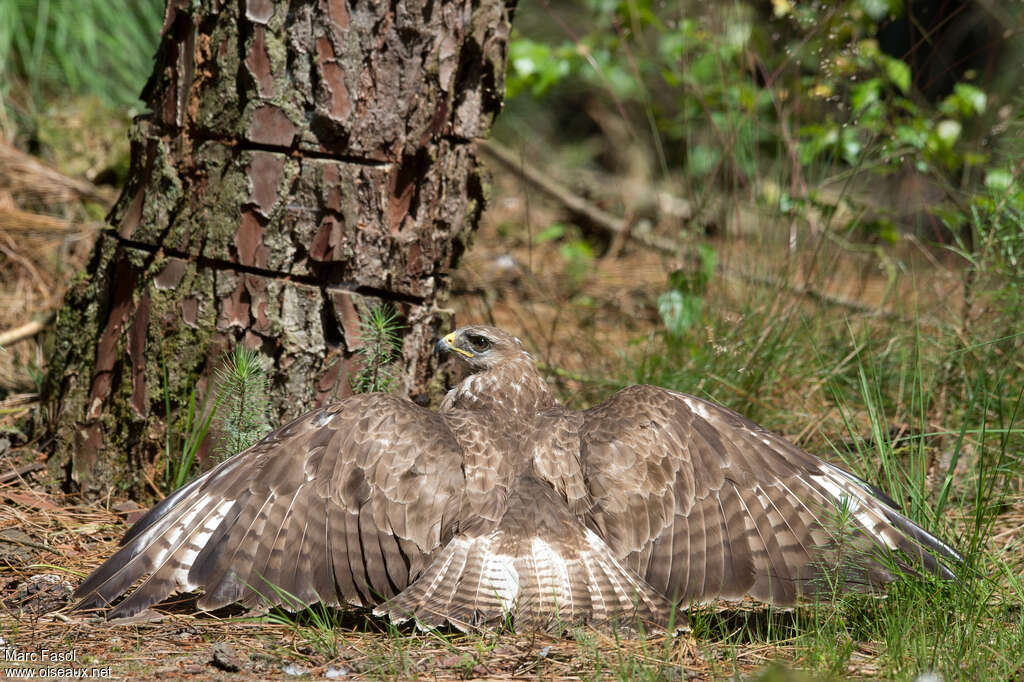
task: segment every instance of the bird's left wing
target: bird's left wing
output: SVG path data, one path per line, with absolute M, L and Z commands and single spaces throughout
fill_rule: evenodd
M 861 479 L 810 454 L 729 409 L 695 397 L 651 386 L 632 386 L 583 414 L 580 441 L 581 465 L 593 503 L 586 519 L 621 558 L 657 589 L 683 604 L 748 597 L 791 605 L 798 595 L 843 584 L 846 589 L 892 580 L 880 553 L 894 555 L 901 566 L 953 578 L 950 568 L 961 560 L 955 551 L 899 513 L 894 502 Z
M 414 580 L 446 540 L 457 514 L 464 482 L 461 449 L 440 415 L 389 394 L 362 394 L 309 413 L 275 431 L 249 449 L 229 459 L 159 503 L 128 531 L 118 552 L 96 570 L 77 588 L 78 608 L 109 607 L 142 578 L 144 582 L 108 612 L 108 618 L 132 616 L 176 591 L 204 590 L 198 607 L 210 610 L 237 601 L 250 606 L 288 605 L 292 607 L 314 603 L 372 605 L 398 593 Z

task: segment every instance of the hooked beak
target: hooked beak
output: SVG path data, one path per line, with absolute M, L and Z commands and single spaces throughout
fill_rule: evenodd
M 435 354 L 439 354 L 443 352 L 455 352 L 467 358 L 471 358 L 472 354 L 454 345 L 456 335 L 454 331 L 439 340 L 435 347 Z

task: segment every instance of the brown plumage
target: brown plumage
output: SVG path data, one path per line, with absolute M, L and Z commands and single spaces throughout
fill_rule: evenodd
M 589 411 L 568 411 L 556 403 L 519 340 L 493 327 L 469 326 L 447 335 L 437 346 L 457 358 L 469 373 L 434 413 L 390 394 L 358 395 L 300 417 L 165 499 L 128 531 L 118 552 L 89 576 L 78 589 L 79 607 L 108 607 L 108 618 L 133 616 L 176 591 L 203 591 L 197 606 L 209 610 L 235 602 L 258 608 L 295 602 L 372 606 L 393 620 L 469 628 L 509 622 L 520 628 L 557 628 L 570 623 L 668 622 L 674 607 L 748 597 L 785 605 L 823 589 L 867 589 L 893 580 L 893 567 L 952 579 L 961 556 L 899 513 L 891 499 L 860 479 L 809 454 L 732 411 L 703 399 L 651 386 L 630 386 Z

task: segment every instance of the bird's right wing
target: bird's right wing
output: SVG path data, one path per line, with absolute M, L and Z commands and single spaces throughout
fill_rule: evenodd
M 238 601 L 250 606 L 329 604 L 373 605 L 398 593 L 415 579 L 447 540 L 457 516 L 464 482 L 460 447 L 440 415 L 388 394 L 360 394 L 300 417 L 166 498 L 128 531 L 119 551 L 93 572 L 77 590 L 78 608 L 109 607 L 142 578 L 143 582 L 108 613 L 108 618 L 132 616 L 176 591 L 205 591 L 197 605 L 209 610 Z

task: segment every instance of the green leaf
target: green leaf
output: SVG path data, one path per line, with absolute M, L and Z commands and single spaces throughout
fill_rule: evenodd
M 899 88 L 903 94 L 908 94 L 911 83 L 911 73 L 910 68 L 904 61 L 894 58 L 888 57 L 884 59 L 883 66 L 886 74 L 890 81 Z
M 565 269 L 566 275 L 571 285 L 575 287 L 583 282 L 590 271 L 594 259 L 592 246 L 582 239 L 575 239 L 559 246 L 559 252 L 566 264 Z
M 541 95 L 549 88 L 570 73 L 572 68 L 571 51 L 553 47 L 543 43 L 524 38 L 512 40 L 509 47 L 508 68 L 506 83 L 506 95 L 511 97 L 527 89 L 535 96 Z
M 870 18 L 876 22 L 886 18 L 896 11 L 893 5 L 898 3 L 891 0 L 858 0 L 858 3 L 861 8 Z
M 903 125 L 897 125 L 893 132 L 895 138 L 898 143 L 912 147 L 915 149 L 923 149 L 927 141 L 927 135 L 925 132 L 909 126 Z
M 877 103 L 880 99 L 880 94 L 882 85 L 882 81 L 876 78 L 872 78 L 851 88 L 851 103 L 855 111 L 862 111 L 872 104 Z
M 696 144 L 688 151 L 687 160 L 687 166 L 690 173 L 696 177 L 704 177 L 714 169 L 720 161 L 721 155 L 718 148 L 702 144 Z
M 951 119 L 944 119 L 937 124 L 935 131 L 935 135 L 941 145 L 950 148 L 955 144 L 962 131 L 962 125 L 958 121 Z
M 533 240 L 535 244 L 539 244 L 560 239 L 565 235 L 567 228 L 563 223 L 554 223 L 536 235 Z
M 659 296 L 658 301 L 659 314 L 669 333 L 674 336 L 681 336 L 688 330 L 698 324 L 702 315 L 702 298 L 673 289 Z
M 701 263 L 702 285 L 702 292 L 714 277 L 717 266 L 717 252 L 715 248 L 708 244 L 700 244 L 698 247 L 698 255 Z
M 980 115 L 986 110 L 987 102 L 987 96 L 985 92 L 975 86 L 964 83 L 958 83 L 954 85 L 954 93 L 963 103 L 962 108 L 966 108 L 970 111 L 964 113 L 976 114 Z

